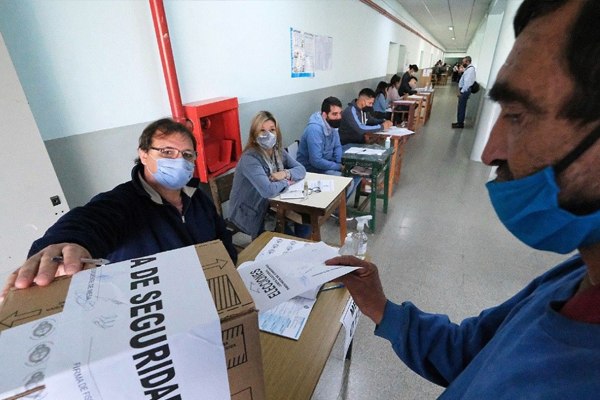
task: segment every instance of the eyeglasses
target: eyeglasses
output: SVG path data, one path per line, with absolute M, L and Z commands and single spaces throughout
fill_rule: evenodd
M 192 162 L 196 160 L 198 154 L 196 151 L 184 150 L 183 151 L 170 147 L 159 148 L 155 147 L 151 147 L 149 148 L 160 152 L 162 157 L 172 159 L 178 158 L 180 153 L 184 159 Z

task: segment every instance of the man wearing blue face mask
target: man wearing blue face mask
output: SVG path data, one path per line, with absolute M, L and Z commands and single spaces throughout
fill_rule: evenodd
M 213 203 L 198 187 L 199 180 L 192 178 L 196 156 L 196 142 L 191 132 L 183 125 L 168 119 L 161 119 L 149 125 L 143 132 L 139 140 L 138 158 L 132 172 L 132 180 L 94 197 L 87 205 L 73 209 L 50 227 L 43 237 L 34 242 L 29 252 L 28 259 L 8 280 L 5 290 L 14 284 L 18 288 L 26 288 L 33 282 L 42 286 L 49 284 L 58 271 L 70 275 L 82 269 L 81 257 L 105 258 L 113 262 L 142 257 L 159 252 L 219 239 L 223 242 L 233 261 L 238 259 L 224 220 L 218 215 Z M 50 258 L 63 256 L 64 263 L 53 262 Z
M 342 107 L 341 101 L 335 97 L 328 97 L 323 102 L 321 108 L 321 112 L 316 112 L 310 116 L 308 125 L 303 133 L 301 137 L 297 155 L 297 161 L 305 167 L 306 171 L 324 174 L 342 176 L 343 165 L 341 164 L 342 148 L 340 141 L 338 129 L 341 123 Z M 348 200 L 351 197 L 363 177 L 358 176 L 354 176 L 351 186 L 347 191 L 346 196 Z
M 424 313 L 410 302 L 396 304 L 386 299 L 376 266 L 348 256 L 331 259 L 328 264 L 356 265 L 362 268 L 341 278 L 361 310 L 377 324 L 375 334 L 389 340 L 398 356 L 413 370 L 425 378 L 446 388 L 440 399 L 597 399 L 600 392 L 600 259 L 600 115 L 600 67 L 589 63 L 589 58 L 600 56 L 600 34 L 597 25 L 600 15 L 600 4 L 595 0 L 524 0 L 514 21 L 517 40 L 490 93 L 490 97 L 500 104 L 502 110 L 482 156 L 484 163 L 497 167 L 497 179 L 487 184 L 492 203 L 500 219 L 509 231 L 526 244 L 536 249 L 565 254 L 578 249 L 578 254 L 540 276 L 507 301 L 454 325 L 446 315 Z M 558 71 L 551 76 L 540 75 L 539 70 Z

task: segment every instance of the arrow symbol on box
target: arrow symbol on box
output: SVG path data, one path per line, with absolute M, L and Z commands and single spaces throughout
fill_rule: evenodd
M 15 312 L 4 319 L 4 320 L 0 321 L 0 324 L 4 325 L 10 328 L 12 328 L 15 323 L 21 320 L 31 318 L 40 315 L 42 310 L 40 309 L 36 310 L 19 314 L 19 311 L 15 311 Z
M 226 260 L 216 259 L 216 261 L 212 263 L 208 264 L 205 265 L 204 269 L 218 268 L 222 269 L 227 265 L 228 261 Z

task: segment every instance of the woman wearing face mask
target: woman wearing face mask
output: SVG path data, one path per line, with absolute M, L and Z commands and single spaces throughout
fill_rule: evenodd
M 255 238 L 265 230 L 265 218 L 269 209 L 268 199 L 284 191 L 292 183 L 305 177 L 306 172 L 304 167 L 281 149 L 282 138 L 278 123 L 273 115 L 267 111 L 260 111 L 252 118 L 248 140 L 237 166 L 230 196 L 230 206 L 231 210 L 230 221 L 243 231 Z M 311 231 L 310 226 L 297 223 L 292 223 L 293 227 L 286 225 L 284 233 L 303 238 L 307 238 Z

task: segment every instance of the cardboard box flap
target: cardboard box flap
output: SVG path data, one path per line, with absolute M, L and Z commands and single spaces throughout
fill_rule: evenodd
M 19 325 L 62 312 L 65 299 L 71 279 L 65 276 L 57 278 L 49 285 L 45 287 L 35 286 L 22 290 L 12 289 L 7 295 L 5 299 L 0 306 L 0 332 Z
M 238 273 L 226 249 L 220 240 L 209 241 L 195 246 L 200 261 L 219 316 L 222 321 L 240 314 L 246 313 L 255 309 L 253 300 Z

